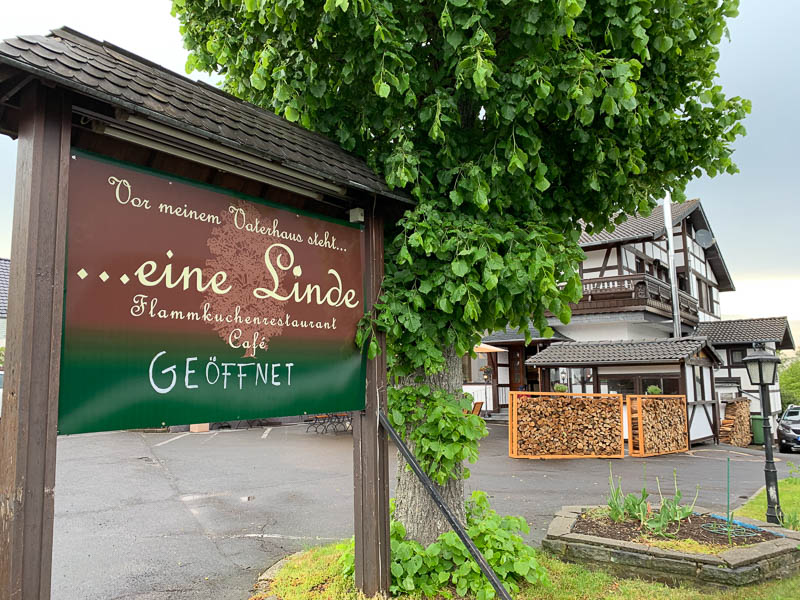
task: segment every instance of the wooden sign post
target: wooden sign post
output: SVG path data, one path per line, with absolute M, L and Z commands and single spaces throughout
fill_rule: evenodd
M 379 421 L 379 412 L 386 412 L 387 388 L 385 334 L 378 333 L 380 352 L 376 357 L 368 361 L 367 374 L 366 410 L 354 414 L 353 425 L 354 450 L 355 564 L 356 585 L 368 598 L 378 593 L 388 594 L 391 577 L 389 570 L 390 560 L 388 453 L 387 435 Z M 374 209 L 367 215 L 366 230 L 366 285 L 367 305 L 371 308 L 379 296 L 384 269 L 383 220 L 381 214 L 376 214 Z
M 66 224 L 66 194 L 71 122 L 70 110 L 60 93 L 39 84 L 31 84 L 22 93 L 12 242 L 10 290 L 3 405 L 0 429 L 0 598 L 28 600 L 49 598 L 51 577 L 56 447 Z

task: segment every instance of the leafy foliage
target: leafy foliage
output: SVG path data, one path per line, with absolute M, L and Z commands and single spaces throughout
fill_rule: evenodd
M 392 520 L 391 527 L 392 582 L 390 590 L 393 595 L 418 591 L 429 597 L 439 594 L 448 594 L 446 587 L 452 587 L 460 598 L 468 595 L 480 600 L 488 600 L 495 597 L 495 592 L 455 532 L 446 532 L 434 543 L 425 548 L 415 541 L 405 539 L 405 529 L 401 522 Z M 534 549 L 524 543 L 519 533 L 529 533 L 527 523 L 520 517 L 501 517 L 491 508 L 485 492 L 475 491 L 466 506 L 468 534 L 508 590 L 513 594 L 519 592 L 519 583 L 525 581 L 532 583 L 548 583 L 546 573 L 537 561 Z M 351 544 L 351 550 L 343 556 L 342 565 L 345 575 L 352 575 L 354 567 L 354 555 Z
M 5 347 L 0 347 L 0 367 L 1 369 L 4 365 L 5 353 Z
M 780 371 L 779 380 L 783 409 L 787 408 L 789 404 L 800 404 L 800 361 L 794 361 Z
M 564 393 L 568 392 L 568 386 L 564 384 L 560 383 L 557 383 L 553 385 L 553 390 L 556 392 L 560 393 Z
M 662 390 L 659 386 L 653 385 L 647 387 L 646 392 L 649 395 L 658 395 L 662 394 Z
M 674 537 L 674 533 L 668 531 L 673 524 L 679 527 L 681 522 L 692 514 L 699 492 L 699 485 L 692 505 L 682 505 L 682 493 L 677 486 L 677 473 L 673 470 L 674 488 L 674 494 L 672 498 L 662 496 L 659 479 L 656 478 L 661 504 L 657 511 L 653 511 L 648 500 L 649 494 L 644 485 L 639 495 L 631 493 L 624 495 L 621 484 L 621 479 L 614 483 L 613 473 L 610 472 L 609 479 L 610 491 L 607 503 L 608 507 L 608 516 L 612 521 L 619 522 L 629 519 L 638 520 L 642 529 L 646 529 L 649 533 L 662 537 Z
M 456 473 L 463 473 L 458 467 L 466 460 L 474 464 L 478 457 L 478 441 L 489 434 L 484 421 L 478 415 L 464 414 L 472 407 L 472 397 L 467 394 L 454 395 L 426 385 L 389 388 L 390 422 L 394 428 L 400 432 L 406 442 L 410 441 L 417 459 L 425 472 L 439 485 L 443 485 Z M 469 477 L 469 470 L 464 468 L 463 478 Z M 417 427 L 408 427 L 413 422 Z
M 737 14 L 737 0 L 658 1 L 578 0 L 441 0 L 391 3 L 387 0 L 172 0 L 190 53 L 186 68 L 221 72 L 227 91 L 331 137 L 365 159 L 394 187 L 409 189 L 419 204 L 400 221 L 387 248 L 388 262 L 382 302 L 363 330 L 379 327 L 388 332 L 390 366 L 395 374 L 441 370 L 445 348 L 468 353 L 482 332 L 511 325 L 526 328 L 529 317 L 541 331 L 547 332 L 546 311 L 566 322 L 582 288 L 575 267 L 583 256 L 577 244 L 581 218 L 590 231 L 612 226 L 637 211 L 647 213 L 668 188 L 680 202 L 687 181 L 704 173 L 735 172 L 730 150 L 750 103 L 726 96 L 714 82 L 719 43 L 726 30 L 724 20 Z

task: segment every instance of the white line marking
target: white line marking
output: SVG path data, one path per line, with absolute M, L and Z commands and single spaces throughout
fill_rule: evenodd
M 179 439 L 186 436 L 190 435 L 190 432 L 186 432 L 164 441 L 156 444 L 155 443 L 154 447 L 159 447 Z
M 193 494 L 181 496 L 181 500 L 184 502 L 189 502 L 211 498 L 228 496 L 231 493 L 227 492 L 221 492 L 217 493 Z
M 212 435 L 203 441 L 202 444 L 204 444 L 208 442 L 218 435 L 219 431 L 215 432 Z
M 309 540 L 332 541 L 336 541 L 341 538 L 336 538 L 318 537 L 320 536 L 312 537 L 294 536 L 278 534 L 244 534 L 240 536 L 231 536 L 234 537 L 257 538 L 275 539 L 298 540 L 298 541 Z
M 272 429 L 270 426 L 268 429 L 267 427 L 261 437 L 261 439 L 266 439 L 271 431 Z

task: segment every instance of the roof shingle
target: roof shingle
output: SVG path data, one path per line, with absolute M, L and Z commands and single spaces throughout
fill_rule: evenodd
M 708 348 L 716 360 L 720 360 L 705 338 L 697 337 L 686 337 L 674 339 L 653 339 L 621 341 L 571 342 L 555 343 L 528 359 L 525 363 L 535 366 L 581 366 L 599 364 L 636 364 L 677 363 L 695 354 L 703 348 Z
M 787 317 L 772 317 L 770 318 L 760 318 L 714 321 L 699 323 L 695 331 L 697 335 L 707 337 L 712 344 L 749 344 L 761 342 L 773 342 L 777 344 L 779 349 L 794 349 L 794 343 Z
M 404 194 L 390 191 L 382 177 L 372 171 L 362 159 L 344 150 L 332 140 L 292 124 L 271 112 L 245 102 L 206 84 L 195 82 L 108 43 L 95 40 L 67 28 L 60 28 L 45 36 L 21 36 L 0 42 L 0 63 L 31 73 L 112 105 L 172 127 L 341 186 L 357 188 L 409 202 Z

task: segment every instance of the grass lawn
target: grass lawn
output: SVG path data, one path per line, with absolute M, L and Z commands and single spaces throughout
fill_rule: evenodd
M 800 477 L 790 477 L 785 479 L 779 480 L 778 485 L 780 505 L 785 515 L 800 515 Z M 764 520 L 767 507 L 766 495 L 766 491 L 763 489 L 745 504 L 734 512 L 734 516 L 742 516 L 755 519 Z
M 619 579 L 602 572 L 591 571 L 577 565 L 562 562 L 544 553 L 539 553 L 539 561 L 548 570 L 550 586 L 524 587 L 515 600 L 648 600 L 652 599 L 679 600 L 786 600 L 800 598 L 800 576 L 785 580 L 721 592 L 701 591 L 687 587 L 671 588 L 664 585 L 635 580 Z M 274 595 L 281 600 L 363 600 L 363 596 L 357 593 L 352 581 L 344 578 L 339 563 L 342 547 L 335 544 L 309 550 L 291 559 L 285 568 L 280 571 L 272 584 L 270 591 L 253 596 L 250 600 L 261 600 Z M 402 600 L 423 600 L 423 595 L 406 595 L 397 597 Z

